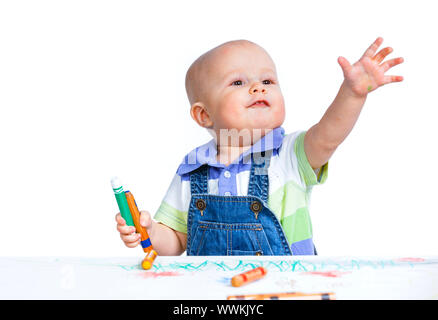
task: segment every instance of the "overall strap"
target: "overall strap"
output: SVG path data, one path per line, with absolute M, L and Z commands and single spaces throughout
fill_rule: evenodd
M 269 188 L 268 170 L 272 154 L 272 150 L 267 151 L 263 151 L 260 153 L 255 153 L 251 154 L 251 169 L 248 188 L 248 196 L 254 196 L 258 197 L 267 205 Z
M 190 173 L 190 178 L 191 194 L 208 194 L 208 165 L 204 164 L 206 165 L 203 165 L 197 169 Z

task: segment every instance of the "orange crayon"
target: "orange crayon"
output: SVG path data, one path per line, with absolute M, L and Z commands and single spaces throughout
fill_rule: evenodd
M 333 292 L 323 293 L 313 293 L 291 292 L 285 292 L 283 293 L 257 294 L 241 295 L 228 296 L 226 300 L 335 300 L 335 295 Z
M 146 255 L 141 264 L 143 269 L 148 270 L 152 268 L 153 263 L 157 256 L 157 252 L 154 250 L 148 234 L 145 227 L 141 226 L 140 221 L 140 213 L 136 204 L 134 197 L 130 191 L 125 192 L 128 205 L 133 219 L 134 225 L 137 231 L 141 236 L 141 244 Z
M 125 193 L 128 204 L 135 227 L 138 233 L 140 233 L 141 237 L 141 244 L 143 248 L 144 252 L 148 253 L 149 251 L 153 250 L 152 244 L 150 240 L 149 236 L 146 230 L 147 229 L 140 225 L 140 213 L 136 204 L 134 197 L 130 191 L 126 191 Z
M 263 267 L 258 267 L 253 269 L 235 276 L 231 279 L 231 282 L 232 286 L 237 287 L 259 279 L 265 276 L 267 272 L 267 269 Z

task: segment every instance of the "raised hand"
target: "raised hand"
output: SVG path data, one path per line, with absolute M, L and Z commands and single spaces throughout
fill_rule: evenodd
M 385 72 L 404 61 L 404 59 L 400 57 L 389 60 L 383 63 L 381 63 L 389 53 L 393 51 L 392 47 L 387 47 L 381 50 L 376 54 L 375 53 L 384 40 L 379 36 L 370 47 L 365 52 L 358 62 L 351 65 L 345 57 L 338 57 L 338 62 L 343 71 L 345 80 L 344 82 L 347 88 L 351 90 L 354 95 L 361 97 L 365 97 L 369 92 L 373 91 L 379 87 L 389 83 L 402 81 L 404 77 L 393 75 L 385 75 Z

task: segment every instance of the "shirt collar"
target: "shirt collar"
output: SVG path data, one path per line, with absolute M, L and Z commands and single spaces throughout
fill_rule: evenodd
M 217 148 L 216 141 L 213 139 L 208 142 L 194 149 L 186 155 L 177 170 L 177 174 L 182 175 L 195 170 L 205 164 L 215 167 L 222 168 L 226 167 L 225 165 L 220 163 L 216 160 L 217 152 Z M 249 149 L 240 155 L 239 159 L 234 162 L 240 163 L 245 157 L 247 155 L 251 153 L 256 153 L 280 148 L 284 137 L 284 129 L 281 127 L 277 127 L 260 139 Z

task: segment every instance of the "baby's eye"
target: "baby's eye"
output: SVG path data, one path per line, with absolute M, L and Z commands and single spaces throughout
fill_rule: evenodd
M 232 81 L 232 85 L 234 85 L 238 86 L 242 85 L 242 81 L 241 80 L 237 80 L 233 82 Z
M 263 80 L 262 83 L 266 85 L 271 84 L 273 84 L 273 81 L 271 80 Z

